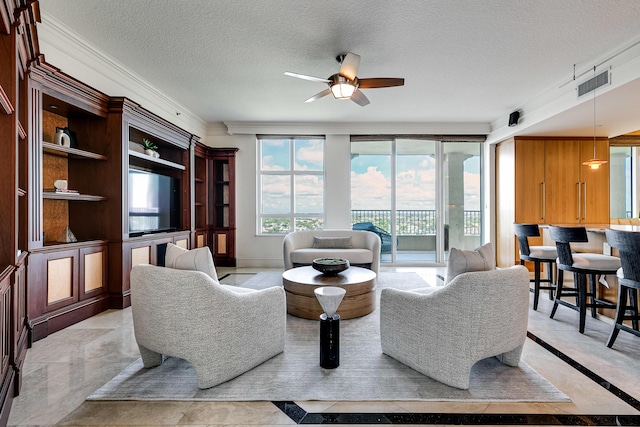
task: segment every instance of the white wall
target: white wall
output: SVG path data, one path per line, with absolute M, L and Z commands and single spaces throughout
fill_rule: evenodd
M 239 149 L 236 156 L 236 255 L 238 267 L 283 267 L 282 242 L 284 236 L 257 236 L 257 181 L 258 177 L 257 164 L 257 146 L 255 134 L 227 136 L 207 135 L 208 144 L 214 147 L 234 147 Z M 350 146 L 349 135 L 327 135 L 325 146 L 325 207 L 326 213 L 325 228 L 350 228 Z

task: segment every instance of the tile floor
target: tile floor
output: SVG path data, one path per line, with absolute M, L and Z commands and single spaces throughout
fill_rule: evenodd
M 86 397 L 113 377 L 139 356 L 133 334 L 130 309 L 108 311 L 36 342 L 28 352 L 24 366 L 23 386 L 20 396 L 15 399 L 8 424 L 14 426 L 82 425 L 163 426 L 184 425 L 199 426 L 236 425 L 293 425 L 296 421 L 270 402 L 85 402 Z M 548 319 L 551 305 L 547 297 L 542 297 L 537 313 L 530 309 L 529 332 L 572 358 L 575 362 L 603 378 L 621 392 L 630 405 L 531 339 L 526 340 L 523 358 L 527 363 L 571 398 L 571 403 L 432 402 L 299 402 L 294 407 L 310 413 L 325 413 L 316 419 L 337 422 L 325 414 L 343 414 L 343 420 L 375 423 L 369 418 L 360 418 L 349 414 L 374 413 L 396 413 L 400 420 L 415 424 L 422 419 L 425 424 L 446 423 L 477 423 L 470 415 L 489 414 L 546 414 L 554 416 L 553 423 L 563 420 L 567 424 L 586 422 L 579 417 L 562 418 L 563 414 L 583 415 L 640 415 L 640 339 L 622 331 L 613 349 L 604 346 L 611 327 L 607 322 L 588 318 L 585 335 L 577 332 L 577 312 L 559 306 L 555 320 Z M 231 273 L 223 282 L 240 284 L 256 271 L 249 269 L 219 269 L 219 276 Z M 383 271 L 415 271 L 431 284 L 436 283 L 436 268 L 398 268 L 384 267 Z M 510 416 L 499 419 L 501 423 L 521 424 L 533 421 Z M 441 414 L 420 419 L 410 414 Z M 489 418 L 484 418 L 486 424 L 492 424 Z

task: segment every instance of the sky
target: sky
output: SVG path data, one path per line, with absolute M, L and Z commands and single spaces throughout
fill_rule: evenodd
M 351 178 L 352 210 L 389 209 L 390 205 L 391 168 L 390 155 L 376 155 L 364 154 L 353 156 L 351 164 Z M 397 172 L 396 181 L 397 209 L 418 209 L 431 210 L 435 209 L 436 186 L 436 162 L 432 155 L 397 155 Z M 280 140 L 263 140 L 262 149 L 262 170 L 271 171 L 290 170 L 292 162 L 296 171 L 313 171 L 322 172 L 323 168 L 322 140 L 297 140 L 293 163 L 289 153 L 291 141 L 285 139 Z M 288 177 L 278 176 L 265 176 L 262 183 L 263 205 L 263 214 L 289 213 L 290 185 Z M 301 213 L 322 212 L 322 203 L 323 174 L 296 176 L 296 212 Z M 480 190 L 479 155 L 465 160 L 464 185 L 464 210 L 480 210 Z

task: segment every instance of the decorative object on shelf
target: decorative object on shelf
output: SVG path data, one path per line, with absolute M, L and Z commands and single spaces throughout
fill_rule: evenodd
M 141 145 L 143 146 L 145 154 L 155 158 L 159 158 L 160 156 L 158 152 L 157 153 L 158 146 L 153 143 L 149 139 L 143 138 Z
M 62 242 L 66 243 L 70 243 L 77 242 L 77 239 L 71 230 L 69 226 L 66 226 L 64 231 L 59 240 Z
M 318 258 L 313 260 L 312 267 L 316 270 L 327 276 L 334 276 L 345 270 L 349 268 L 350 264 L 348 260 L 343 258 Z
M 57 127 L 56 128 L 56 132 L 54 138 L 54 143 L 57 145 L 65 146 L 66 147 L 70 147 L 70 140 L 69 135 L 65 133 L 63 128 Z
M 75 132 L 71 130 L 67 127 L 62 128 L 60 127 L 56 127 L 56 133 L 54 139 L 54 143 L 67 147 L 72 148 L 78 148 L 77 138 Z
M 54 183 L 54 188 L 57 190 L 67 190 L 68 188 L 68 184 L 67 180 L 55 180 Z

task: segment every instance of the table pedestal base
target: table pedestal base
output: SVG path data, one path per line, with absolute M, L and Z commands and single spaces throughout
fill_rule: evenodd
M 333 369 L 339 367 L 339 326 L 340 316 L 336 314 L 329 318 L 324 312 L 320 317 L 320 367 L 327 369 Z

